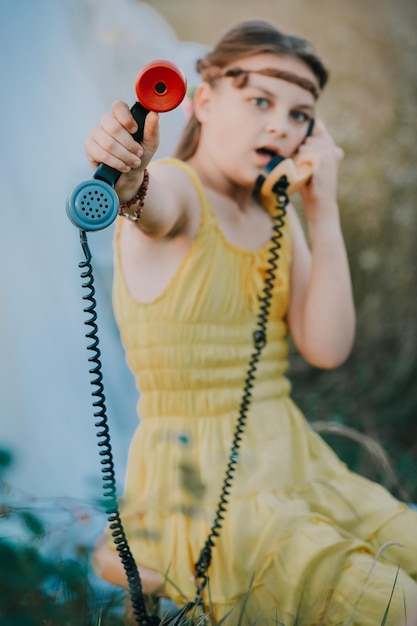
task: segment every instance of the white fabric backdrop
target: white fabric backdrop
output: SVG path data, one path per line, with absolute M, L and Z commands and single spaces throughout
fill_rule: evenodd
M 179 65 L 192 85 L 197 79 L 193 66 L 204 47 L 190 42 L 179 42 L 174 32 L 149 5 L 135 0 L 4 0 L 0 4 L 0 64 L 1 86 L 0 111 L 0 165 L 2 234 L 0 250 L 1 284 L 0 326 L 1 337 L 0 376 L 0 447 L 13 451 L 15 461 L 7 479 L 14 491 L 33 498 L 85 499 L 100 497 L 101 479 L 91 399 L 90 377 L 88 370 L 81 283 L 77 264 L 83 257 L 76 230 L 66 217 L 65 204 L 70 190 L 92 175 L 82 147 L 90 128 L 117 97 L 134 104 L 134 81 L 143 64 L 156 58 L 166 58 Z M 93 254 L 106 399 L 116 465 L 119 493 L 123 486 L 127 446 L 137 420 L 135 409 L 137 394 L 131 374 L 127 368 L 111 310 L 112 228 L 88 236 Z M 162 144 L 157 156 L 169 155 L 185 122 L 182 109 L 162 115 Z

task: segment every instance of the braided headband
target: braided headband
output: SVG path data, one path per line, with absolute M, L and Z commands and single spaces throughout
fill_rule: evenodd
M 314 82 L 304 77 L 302 77 L 294 73 L 274 68 L 266 68 L 259 70 L 247 70 L 234 66 L 219 76 L 232 77 L 234 80 L 235 87 L 241 88 L 245 87 L 249 79 L 249 74 L 258 74 L 280 79 L 281 79 L 294 84 L 306 90 L 312 94 L 315 99 L 319 98 L 320 91 Z

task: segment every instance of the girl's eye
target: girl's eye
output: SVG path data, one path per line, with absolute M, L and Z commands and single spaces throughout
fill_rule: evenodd
M 294 110 L 290 112 L 290 114 L 291 118 L 295 121 L 299 123 L 305 123 L 310 121 L 311 117 L 309 114 L 303 111 L 299 110 Z
M 267 98 L 263 97 L 255 97 L 253 98 L 252 99 L 253 104 L 254 103 L 256 107 L 263 109 L 265 109 L 269 107 L 269 101 Z

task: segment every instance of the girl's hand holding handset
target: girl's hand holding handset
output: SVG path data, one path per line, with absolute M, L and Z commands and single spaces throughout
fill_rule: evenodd
M 102 116 L 99 124 L 93 127 L 85 143 L 85 149 L 89 162 L 95 170 L 101 162 L 123 173 L 116 186 L 117 192 L 121 201 L 129 200 L 141 185 L 144 171 L 151 160 L 159 145 L 159 114 L 153 111 L 149 112 L 146 117 L 144 129 L 144 136 L 142 144 L 136 142 L 132 135 L 139 128 L 127 104 L 121 101 L 115 101 L 111 107 L 111 112 Z

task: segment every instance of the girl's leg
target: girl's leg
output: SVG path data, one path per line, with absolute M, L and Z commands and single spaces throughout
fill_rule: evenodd
M 125 570 L 119 556 L 115 550 L 109 547 L 105 535 L 97 541 L 93 555 L 92 561 L 93 569 L 98 576 L 110 583 L 121 587 L 128 588 Z M 138 566 L 139 574 L 141 578 L 143 592 L 146 596 L 152 594 L 162 597 L 166 594 L 163 593 L 164 580 L 161 574 L 154 570 L 140 566 Z

